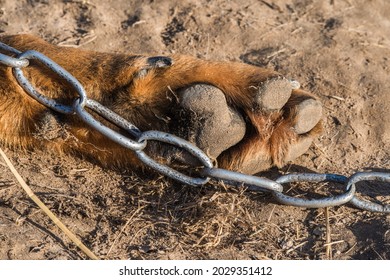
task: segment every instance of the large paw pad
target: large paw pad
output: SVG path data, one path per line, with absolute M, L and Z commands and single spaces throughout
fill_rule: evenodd
M 245 134 L 245 129 L 246 125 L 244 119 L 239 113 L 228 106 L 224 93 L 214 86 L 202 84 L 198 84 L 185 89 L 180 95 L 180 106 L 187 112 L 190 117 L 188 120 L 188 140 L 194 143 L 208 154 L 212 158 L 217 158 L 221 153 L 242 140 Z

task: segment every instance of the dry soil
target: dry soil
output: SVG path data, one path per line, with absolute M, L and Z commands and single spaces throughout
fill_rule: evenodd
M 0 0 L 0 33 L 30 33 L 39 35 L 52 43 L 102 51 L 161 54 L 184 53 L 207 59 L 240 61 L 274 69 L 300 82 L 302 86 L 318 95 L 324 106 L 324 133 L 306 154 L 282 170 L 273 169 L 261 175 L 274 179 L 279 173 L 301 171 L 338 173 L 348 176 L 358 171 L 390 171 L 390 97 L 389 93 L 390 51 L 390 1 L 338 0 L 315 1 L 279 0 L 154 1 L 120 0 L 116 1 L 38 0 Z M 196 188 L 179 184 L 153 174 L 138 176 L 127 170 L 116 171 L 103 169 L 96 164 L 76 158 L 47 153 L 5 150 L 18 170 L 35 192 L 62 221 L 99 257 L 109 259 L 380 259 L 390 259 L 390 219 L 388 215 L 361 211 L 348 205 L 329 208 L 327 217 L 324 209 L 307 209 L 279 205 L 267 194 L 246 192 L 218 183 Z M 0 259 L 85 259 L 84 255 L 67 238 L 31 201 L 18 186 L 4 163 L 0 161 Z M 376 201 L 389 202 L 389 184 L 372 182 L 358 184 L 359 196 Z M 292 195 L 310 196 L 340 192 L 341 186 L 318 184 L 286 187 L 286 192 Z

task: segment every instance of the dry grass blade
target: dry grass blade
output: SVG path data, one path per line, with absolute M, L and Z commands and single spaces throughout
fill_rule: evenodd
M 335 244 L 331 242 L 331 231 L 329 219 L 329 207 L 327 207 L 323 210 L 325 211 L 326 229 L 326 255 L 328 260 L 332 260 L 332 244 Z
M 324 246 L 329 246 L 341 243 L 345 242 L 345 240 L 337 240 L 339 241 L 334 241 L 329 243 L 325 243 Z
M 106 255 L 106 257 L 107 259 L 109 255 L 114 247 L 114 246 L 121 235 L 128 225 L 132 222 L 134 217 L 146 207 L 147 206 L 143 206 L 139 208 L 129 217 L 125 224 L 115 238 L 111 246 Z
M 50 210 L 33 192 L 30 187 L 29 187 L 21 176 L 17 171 L 11 162 L 0 147 L 0 153 L 5 162 L 12 173 L 21 186 L 27 194 L 45 214 L 49 216 L 49 217 L 75 244 L 78 247 L 91 259 L 98 260 L 99 258 L 92 252 L 72 233 Z

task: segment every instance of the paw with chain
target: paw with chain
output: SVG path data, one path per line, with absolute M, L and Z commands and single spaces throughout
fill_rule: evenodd
M 63 74 L 49 72 L 50 62 L 43 64 L 35 61 L 34 52 L 24 56 L 30 59 L 30 65 L 24 68 L 25 81 L 31 81 L 32 94 L 36 91 L 42 92 L 48 100 L 59 100 L 66 104 L 64 111 L 67 115 L 61 118 L 69 136 L 47 141 L 43 138 L 37 139 L 33 135 L 42 135 L 36 123 L 47 117 L 48 109 L 26 95 L 11 73 L 10 67 L 2 66 L 0 70 L 3 78 L 0 83 L 0 110 L 4 113 L 0 123 L 1 140 L 8 144 L 21 146 L 54 148 L 66 151 L 73 151 L 99 161 L 105 165 L 126 167 L 141 166 L 134 152 L 110 141 L 99 129 L 99 124 L 94 131 L 71 113 L 75 108 L 86 118 L 90 117 L 84 106 L 94 111 L 93 104 L 87 104 L 85 94 L 132 123 L 142 131 L 157 130 L 169 132 L 186 139 L 200 148 L 221 168 L 253 174 L 274 166 L 281 167 L 307 151 L 313 140 L 321 131 L 322 106 L 315 96 L 300 89 L 298 83 L 287 79 L 274 71 L 236 62 L 207 61 L 184 55 L 175 55 L 171 57 L 116 54 L 101 53 L 54 46 L 40 39 L 27 35 L 3 36 L 1 41 L 23 52 L 32 49 L 42 53 L 71 73 L 85 90 L 77 107 L 74 102 L 77 98 L 78 85 L 69 83 Z M 188 163 L 197 163 L 192 157 L 160 144 L 150 144 L 144 149 L 150 154 L 155 154 L 163 160 L 177 160 Z M 11 122 L 14 128 L 11 134 L 7 129 Z
M 244 185 L 254 191 L 271 191 L 276 200 L 284 204 L 311 208 L 336 206 L 350 202 L 355 207 L 376 212 L 390 213 L 389 206 L 360 199 L 355 196 L 356 188 L 355 183 L 364 180 L 390 181 L 390 174 L 378 172 L 357 173 L 349 178 L 335 174 L 293 174 L 282 176 L 275 181 L 251 175 L 275 165 L 280 167 L 304 153 L 321 130 L 322 106 L 315 96 L 300 89 L 298 82 L 289 80 L 272 71 L 240 63 L 207 61 L 181 55 L 170 57 L 152 57 L 136 55 L 116 55 L 56 47 L 34 37 L 26 35 L 0 37 L 0 77 L 0 142 L 6 146 L 32 149 L 37 148 L 60 152 L 76 152 L 104 165 L 135 169 L 146 166 L 177 181 L 194 186 L 206 184 L 211 178 L 226 181 L 234 185 Z M 330 181 L 346 184 L 344 193 L 319 199 L 310 199 L 291 197 L 283 193 L 283 184 L 290 182 L 321 182 Z M 198 169 L 200 177 L 191 177 L 165 164 L 175 162 L 202 167 Z

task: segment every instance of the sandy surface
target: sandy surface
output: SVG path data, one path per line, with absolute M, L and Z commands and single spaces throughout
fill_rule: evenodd
M 140 1 L 130 0 L 108 1 L 34 0 L 22 1 L 0 0 L 0 33 L 31 33 L 39 35 L 53 43 L 103 51 L 164 54 L 184 53 L 208 59 L 241 61 L 271 68 L 299 81 L 303 87 L 317 94 L 324 105 L 325 132 L 305 155 L 281 171 L 331 172 L 350 175 L 358 171 L 390 171 L 390 38 L 390 4 L 387 0 L 377 1 L 349 0 L 303 1 L 225 1 Z M 120 259 L 390 259 L 390 219 L 388 215 L 371 213 L 344 206 L 330 208 L 328 223 L 323 209 L 304 209 L 279 205 L 267 194 L 240 192 L 219 183 L 196 188 L 178 184 L 157 176 L 136 176 L 127 170 L 119 171 L 105 170 L 95 164 L 75 158 L 45 153 L 6 150 L 22 176 L 49 208 L 101 258 Z M 81 259 L 86 258 L 67 238 L 23 193 L 4 164 L 0 161 L 0 259 Z M 388 184 L 358 184 L 359 191 L 366 199 L 388 201 Z M 327 185 L 286 187 L 291 195 L 310 193 L 329 194 Z M 262 175 L 273 178 L 279 173 L 276 169 Z

